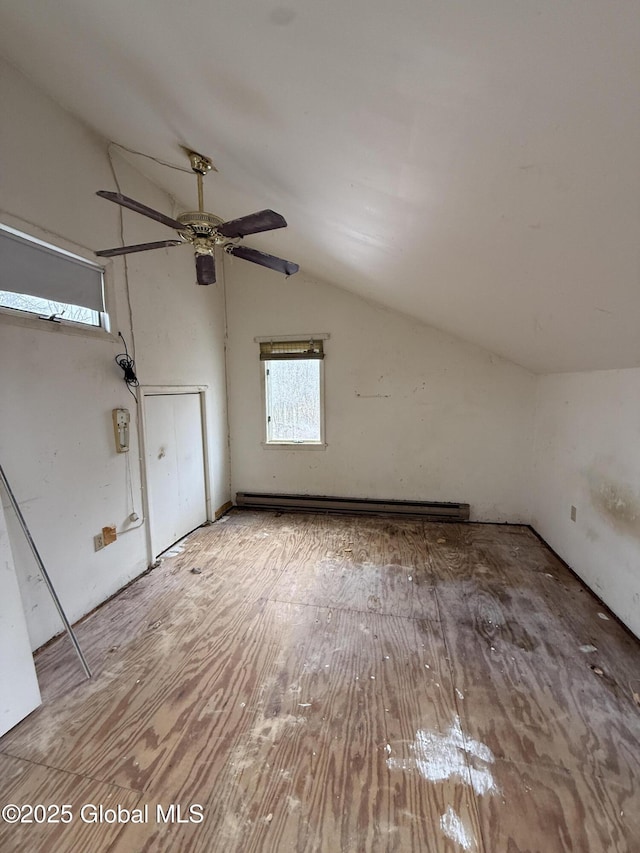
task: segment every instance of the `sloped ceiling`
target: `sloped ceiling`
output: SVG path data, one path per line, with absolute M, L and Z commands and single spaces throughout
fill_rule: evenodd
M 395 0 L 275 0 L 0 0 L 0 53 L 64 105 L 107 138 L 160 159 L 187 166 L 181 143 L 212 156 L 220 173 L 206 179 L 206 207 L 228 219 L 269 205 L 286 216 L 290 228 L 251 240 L 251 245 L 298 261 L 305 271 L 477 343 L 537 372 L 640 366 L 640 4 L 631 0 Z M 143 166 L 187 207 L 195 205 L 194 177 L 144 161 Z

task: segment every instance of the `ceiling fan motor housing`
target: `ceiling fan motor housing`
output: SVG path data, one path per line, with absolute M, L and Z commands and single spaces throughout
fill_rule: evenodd
M 210 213 L 203 211 L 188 211 L 177 216 L 177 220 L 189 230 L 200 236 L 211 236 L 223 222 L 223 219 Z
M 225 221 L 216 215 L 203 211 L 188 211 L 177 216 L 177 220 L 184 226 L 184 230 L 181 234 L 185 241 L 193 245 L 198 253 L 212 254 L 216 245 L 222 245 L 229 242 L 229 238 L 225 238 L 217 232 L 217 227 Z

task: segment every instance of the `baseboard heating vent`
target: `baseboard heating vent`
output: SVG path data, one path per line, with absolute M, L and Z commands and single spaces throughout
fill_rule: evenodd
M 393 500 L 375 500 L 326 496 L 273 494 L 239 492 L 235 495 L 237 507 L 256 509 L 260 508 L 293 511 L 363 514 L 385 514 L 418 516 L 435 521 L 468 521 L 470 510 L 469 503 L 417 502 Z

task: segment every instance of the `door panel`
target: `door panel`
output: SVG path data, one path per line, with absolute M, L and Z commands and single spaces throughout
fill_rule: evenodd
M 13 557 L 10 545 L 3 508 L 0 503 L 0 736 L 14 726 L 42 703 L 17 579 L 15 573 Z
M 145 439 L 152 547 L 155 557 L 186 534 L 206 521 L 206 503 L 203 442 L 200 393 L 145 395 Z

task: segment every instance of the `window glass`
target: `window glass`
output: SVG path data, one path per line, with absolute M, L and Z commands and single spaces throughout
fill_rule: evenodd
M 265 374 L 267 430 L 267 442 L 318 443 L 322 442 L 321 417 L 321 369 L 322 361 L 318 359 L 301 359 L 289 360 L 264 360 Z
M 27 312 L 48 319 L 56 319 L 61 321 L 108 328 L 108 320 L 105 312 L 103 270 L 101 266 L 80 256 L 0 223 L 0 307 Z
M 101 327 L 101 317 L 100 312 L 84 307 L 61 302 L 55 302 L 51 300 L 27 294 L 16 293 L 7 291 L 0 291 L 0 306 L 13 309 L 32 313 L 49 318 L 55 318 Z

